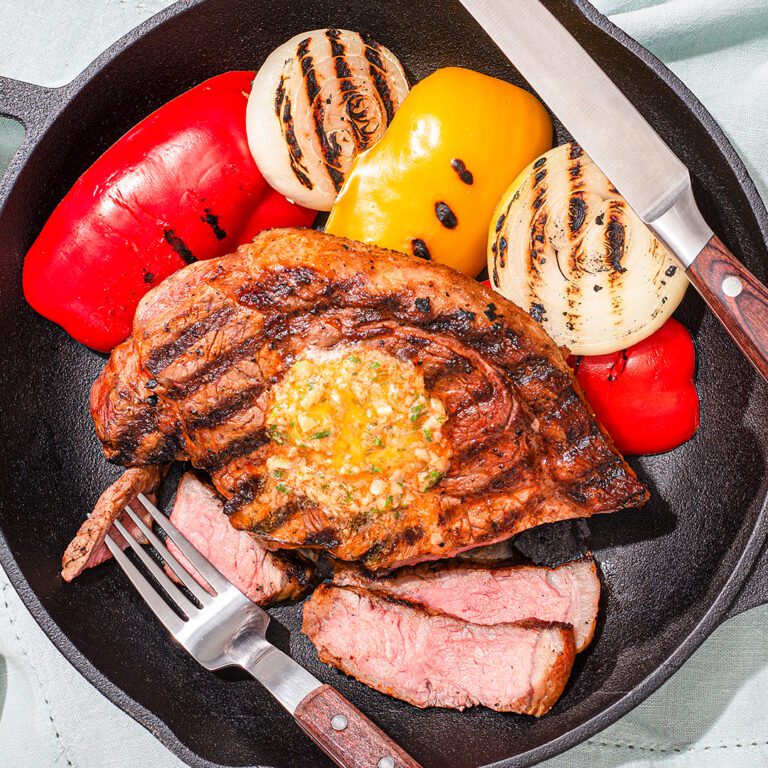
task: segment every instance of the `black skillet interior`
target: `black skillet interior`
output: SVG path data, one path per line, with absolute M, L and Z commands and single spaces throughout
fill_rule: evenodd
M 469 67 L 522 84 L 519 76 L 457 2 L 392 0 L 378 2 L 209 0 L 154 25 L 116 57 L 106 54 L 83 89 L 71 88 L 72 97 L 19 174 L 1 218 L 0 385 L 3 415 L 0 434 L 5 456 L 0 468 L 0 527 L 9 547 L 2 558 L 25 599 L 68 657 L 98 686 L 193 764 L 260 765 L 304 768 L 328 763 L 256 683 L 237 674 L 208 674 L 171 642 L 114 565 L 99 567 L 66 586 L 58 575 L 61 552 L 102 489 L 119 473 L 103 461 L 87 411 L 87 390 L 104 362 L 34 313 L 22 302 L 20 282 L 22 256 L 57 201 L 95 157 L 148 111 L 204 78 L 228 69 L 257 67 L 273 47 L 299 31 L 331 25 L 365 31 L 394 50 L 414 81 L 447 64 Z M 565 694 L 551 714 L 540 720 L 477 709 L 462 713 L 439 710 L 421 711 L 370 690 L 317 662 L 311 644 L 299 633 L 300 605 L 275 608 L 272 638 L 319 677 L 337 687 L 429 768 L 474 766 L 509 759 L 504 765 L 527 765 L 579 741 L 611 721 L 665 679 L 712 627 L 726 606 L 719 598 L 755 527 L 766 488 L 768 391 L 691 291 L 678 315 L 695 334 L 699 357 L 698 383 L 702 401 L 702 427 L 695 439 L 672 453 L 634 462 L 654 491 L 645 510 L 614 514 L 582 523 L 546 527 L 525 536 L 521 548 L 551 560 L 580 545 L 593 549 L 602 569 L 606 589 L 595 643 L 579 659 Z M 658 129 L 694 174 L 697 196 L 710 223 L 759 278 L 766 280 L 764 213 L 751 184 L 710 119 L 655 60 L 641 59 L 583 15 L 600 20 L 591 7 L 554 0 L 548 3 Z M 558 140 L 568 136 L 558 125 Z

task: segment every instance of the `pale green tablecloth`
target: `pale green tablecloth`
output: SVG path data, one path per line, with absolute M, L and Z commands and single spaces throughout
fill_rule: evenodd
M 768 683 L 768 608 L 759 608 L 732 620 L 718 630 L 677 675 L 656 694 L 620 722 L 569 753 L 546 763 L 547 768 L 635 768 L 657 766 L 667 768 L 758 768 L 768 765 L 768 716 L 764 699 Z M 174 768 L 182 764 L 135 722 L 111 705 L 73 670 L 43 635 L 0 573 L 0 768 L 135 768 Z M 768 196 L 768 0 L 598 0 L 598 7 L 671 66 L 705 103 L 739 149 L 764 196 Z M 0 0 L 0 74 L 54 86 L 71 79 L 99 52 L 122 33 L 169 3 L 159 0 Z M 0 161 L 19 140 L 19 129 L 5 121 L 0 124 Z

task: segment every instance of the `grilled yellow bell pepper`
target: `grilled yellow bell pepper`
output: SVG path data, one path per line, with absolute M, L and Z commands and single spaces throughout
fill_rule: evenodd
M 448 68 L 438 70 L 415 86 L 402 104 L 383 138 L 356 160 L 325 225 L 328 232 L 447 264 L 474 277 L 485 267 L 488 224 L 502 193 L 526 165 L 552 146 L 553 126 L 545 109 L 532 94 L 509 83 L 466 69 Z

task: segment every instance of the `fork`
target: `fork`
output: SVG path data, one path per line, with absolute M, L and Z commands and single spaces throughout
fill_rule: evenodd
M 138 494 L 137 499 L 157 525 L 176 546 L 207 584 L 203 586 L 183 567 L 149 526 L 128 506 L 124 510 L 167 566 L 192 595 L 195 602 L 189 599 L 118 519 L 113 524 L 157 584 L 166 593 L 165 598 L 108 533 L 104 543 L 152 611 L 176 640 L 204 667 L 211 671 L 234 666 L 241 666 L 263 685 L 294 718 L 305 733 L 341 768 L 421 768 L 419 764 L 334 688 L 324 684 L 267 640 L 266 633 L 270 618 L 266 612 L 252 602 L 211 564 L 143 494 Z

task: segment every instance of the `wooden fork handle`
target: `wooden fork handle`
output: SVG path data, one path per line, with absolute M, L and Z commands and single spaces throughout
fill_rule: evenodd
M 721 322 L 744 354 L 763 377 L 768 381 L 768 289 L 737 260 L 717 237 L 713 236 L 688 269 L 687 274 L 692 283 Z
M 326 684 L 306 696 L 299 704 L 294 713 L 294 717 L 303 729 L 337 765 L 343 768 L 421 768 L 421 766 L 335 689 Z

